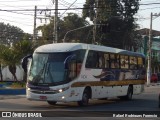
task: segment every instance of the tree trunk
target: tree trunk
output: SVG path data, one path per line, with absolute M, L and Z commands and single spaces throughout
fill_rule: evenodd
M 27 72 L 24 72 L 23 77 L 23 82 L 26 82 L 27 80 Z
M 16 75 L 16 65 L 10 65 L 9 67 L 9 71 L 10 71 L 14 78 L 14 81 L 18 81 Z
M 2 67 L 0 63 L 0 76 L 2 82 L 3 80 Z

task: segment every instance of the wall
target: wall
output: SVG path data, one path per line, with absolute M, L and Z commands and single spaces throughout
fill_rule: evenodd
M 13 81 L 14 79 L 12 78 L 14 78 L 12 74 L 10 72 L 8 68 L 9 67 L 6 67 L 2 69 L 3 79 L 5 81 Z M 23 71 L 22 67 L 18 66 L 17 65 L 16 74 L 18 81 L 22 81 L 23 79 Z

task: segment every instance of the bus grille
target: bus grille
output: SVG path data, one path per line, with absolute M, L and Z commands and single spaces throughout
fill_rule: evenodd
M 56 94 L 56 92 L 54 91 L 36 91 L 35 90 L 31 91 L 32 93 L 41 94 Z

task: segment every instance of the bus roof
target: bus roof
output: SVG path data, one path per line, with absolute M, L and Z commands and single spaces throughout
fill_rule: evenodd
M 79 43 L 55 43 L 51 44 L 43 45 L 39 47 L 34 51 L 37 52 L 43 53 L 62 52 L 66 52 L 73 51 L 81 49 L 86 49 L 98 51 L 113 53 L 116 53 L 126 55 L 140 56 L 144 57 L 144 55 L 140 53 L 129 51 L 121 49 L 109 47 L 98 45 L 89 44 Z
M 74 51 L 80 49 L 87 49 L 87 44 L 79 43 L 52 43 L 54 44 L 49 44 L 43 45 L 39 47 L 34 51 L 36 52 L 63 52 Z

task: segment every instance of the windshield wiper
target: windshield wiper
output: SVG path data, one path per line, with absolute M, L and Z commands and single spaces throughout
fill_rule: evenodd
M 42 80 L 44 83 L 44 78 L 43 80 L 42 76 L 46 68 L 46 64 L 44 64 L 43 67 L 36 76 L 33 77 L 33 81 L 34 83 L 38 83 Z

